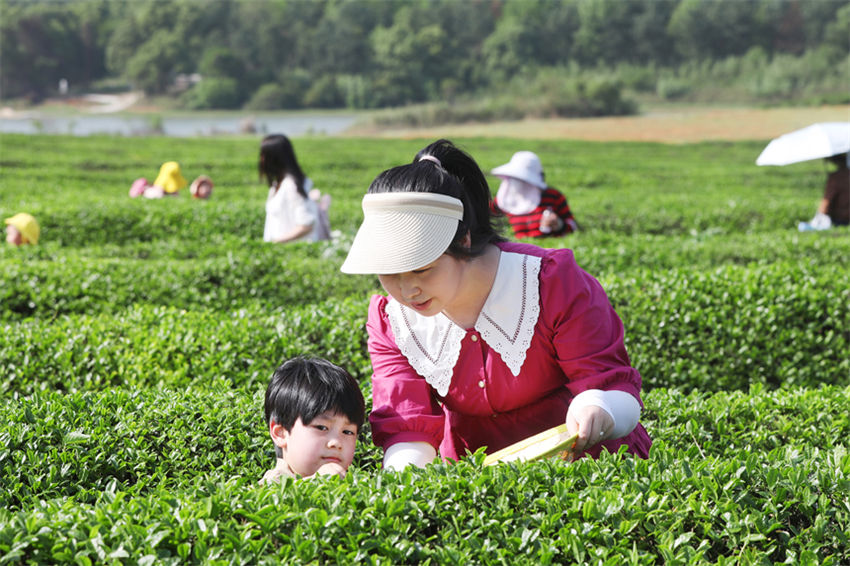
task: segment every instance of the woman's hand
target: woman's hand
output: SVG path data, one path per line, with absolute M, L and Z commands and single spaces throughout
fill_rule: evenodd
M 544 211 L 541 217 L 540 224 L 540 231 L 544 233 L 555 233 L 561 230 L 564 224 L 563 220 L 549 208 Z
M 614 425 L 614 421 L 607 411 L 596 405 L 586 405 L 574 411 L 568 411 L 566 421 L 568 432 L 579 435 L 574 448 L 574 452 L 578 453 L 591 447 L 606 439 Z

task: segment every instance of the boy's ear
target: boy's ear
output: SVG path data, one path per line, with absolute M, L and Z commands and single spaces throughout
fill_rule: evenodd
M 270 419 L 269 426 L 269 433 L 275 445 L 281 448 L 286 448 L 289 432 L 281 425 Z

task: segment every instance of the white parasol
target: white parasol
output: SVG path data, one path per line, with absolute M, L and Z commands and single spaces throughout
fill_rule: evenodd
M 769 165 L 784 165 L 832 156 L 850 152 L 850 122 L 822 122 L 783 135 L 771 141 L 765 148 L 756 160 L 756 164 L 760 166 Z

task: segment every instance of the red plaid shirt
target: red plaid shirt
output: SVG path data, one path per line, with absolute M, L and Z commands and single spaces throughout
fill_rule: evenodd
M 542 192 L 540 204 L 528 214 L 512 214 L 502 211 L 492 200 L 492 207 L 494 212 L 505 215 L 508 219 L 516 238 L 559 236 L 564 234 L 573 232 L 575 228 L 575 221 L 566 199 L 560 192 L 553 188 L 549 187 Z M 540 224 L 543 213 L 547 209 L 551 209 L 563 222 L 562 229 L 556 232 L 544 233 L 540 231 Z

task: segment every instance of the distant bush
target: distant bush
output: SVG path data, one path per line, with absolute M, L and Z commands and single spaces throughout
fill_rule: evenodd
M 628 115 L 637 113 L 637 104 L 633 101 L 624 98 L 622 86 L 616 81 L 603 79 L 586 81 L 582 80 L 564 82 L 551 88 L 544 88 L 540 94 L 541 100 L 537 107 L 527 113 L 532 116 L 585 117 Z
M 305 107 L 304 97 L 313 82 L 313 77 L 308 71 L 301 69 L 289 69 L 272 82 L 263 84 L 250 98 L 245 105 L 245 109 L 262 110 L 296 109 Z
M 181 105 L 190 110 L 213 109 L 235 109 L 240 107 L 243 99 L 237 79 L 218 77 L 211 77 L 204 79 L 181 96 Z
M 517 77 L 504 85 L 502 93 L 486 92 L 474 97 L 466 97 L 450 102 L 431 103 L 378 112 L 372 120 L 382 126 L 425 127 L 453 123 L 483 122 L 545 117 L 583 117 L 633 114 L 637 112 L 637 104 L 625 96 L 623 86 L 618 80 L 605 78 L 586 78 L 593 76 L 581 74 L 575 76 L 552 70 Z
M 294 92 L 282 85 L 275 83 L 270 83 L 262 86 L 256 91 L 244 107 L 250 110 L 270 110 L 291 109 L 301 107 L 301 102 L 299 94 Z
M 658 96 L 665 100 L 675 100 L 683 98 L 691 93 L 692 87 L 689 81 L 672 77 L 659 78 L 656 87 L 656 92 Z
M 324 75 L 313 82 L 304 94 L 303 102 L 305 107 L 318 108 L 337 108 L 344 105 L 345 95 L 339 87 L 335 77 L 328 75 Z

